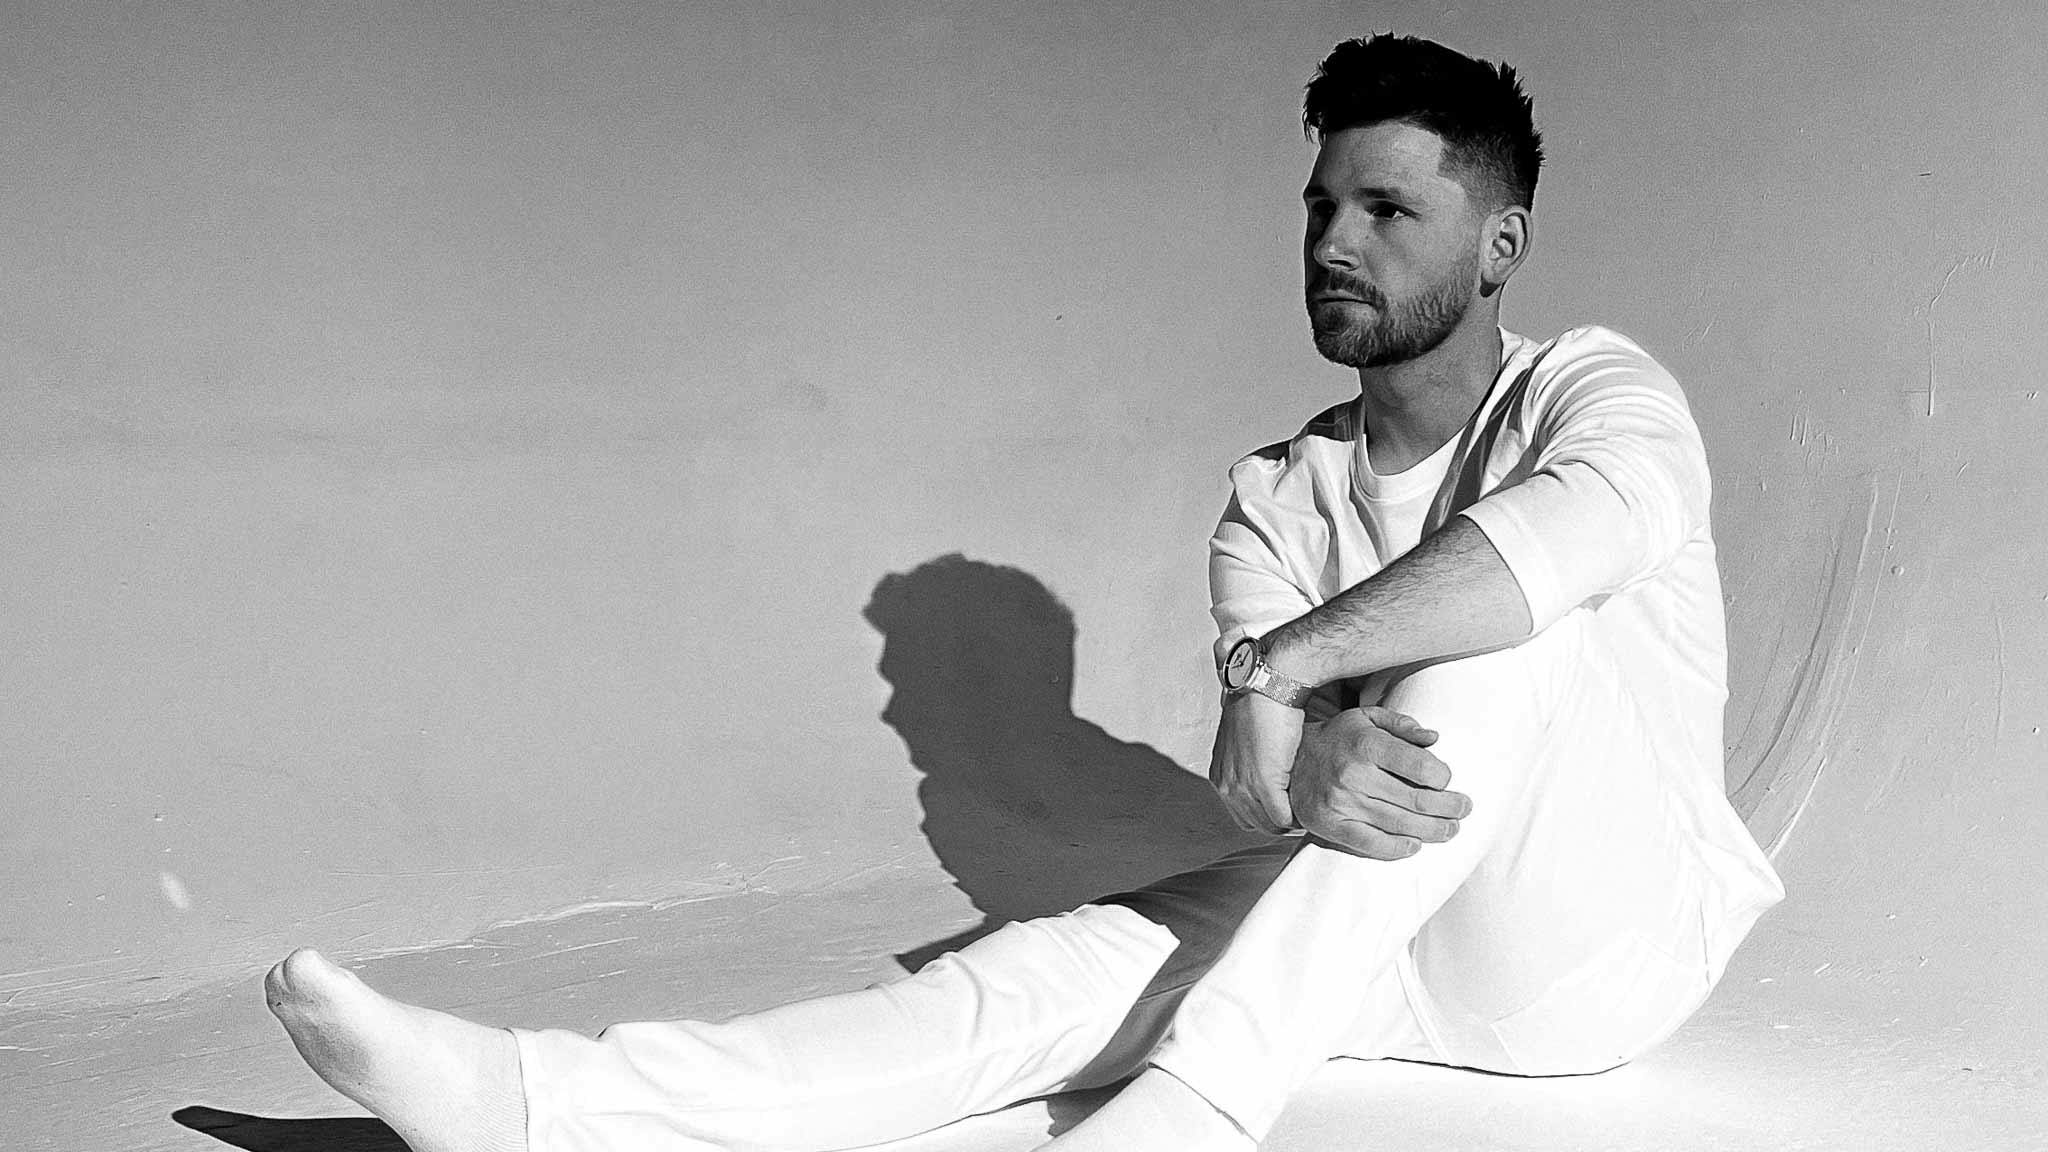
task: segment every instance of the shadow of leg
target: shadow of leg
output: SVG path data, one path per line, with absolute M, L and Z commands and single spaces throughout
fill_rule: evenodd
M 1011 921 L 989 916 L 981 923 L 946 938 L 897 954 L 894 959 L 906 972 L 915 973 L 933 960 L 946 953 L 961 950 Z
M 262 1117 L 195 1105 L 175 1110 L 171 1118 L 179 1124 L 229 1145 L 255 1152 L 408 1152 L 406 1144 L 384 1122 L 371 1118 L 327 1118 L 295 1119 Z
M 1067 1092 L 1044 1098 L 1049 1120 L 1047 1136 L 1058 1137 L 1081 1123 L 1115 1097 L 1130 1080 L 1126 1079 L 1106 1086 Z

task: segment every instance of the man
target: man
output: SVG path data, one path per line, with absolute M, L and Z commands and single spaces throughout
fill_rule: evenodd
M 1212 587 L 1225 695 L 1211 779 L 1239 821 L 1282 837 L 1139 890 L 1003 929 L 893 985 L 787 1006 L 720 1025 L 674 1022 L 617 1025 L 598 1036 L 491 1029 L 386 999 L 311 952 L 296 953 L 271 972 L 268 995 L 303 1056 L 330 1083 L 387 1120 L 416 1149 L 828 1149 L 872 1144 L 1047 1092 L 1135 1079 L 1096 1115 L 1052 1143 L 1060 1149 L 1251 1149 L 1319 1063 L 1334 1056 L 1409 1058 L 1528 1075 L 1597 1072 L 1660 1041 L 1701 1003 L 1747 928 L 1783 891 L 1720 793 L 1724 646 L 1703 451 L 1677 384 L 1639 348 L 1607 330 L 1585 327 L 1540 344 L 1498 328 L 1500 292 L 1528 254 L 1540 143 L 1514 73 L 1421 41 L 1384 36 L 1339 45 L 1307 90 L 1304 121 L 1322 145 L 1306 189 L 1306 302 L 1319 351 L 1359 371 L 1360 396 L 1232 469 L 1234 495 L 1212 542 Z

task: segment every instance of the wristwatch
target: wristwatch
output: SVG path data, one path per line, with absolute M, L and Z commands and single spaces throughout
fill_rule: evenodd
M 1227 697 L 1235 697 L 1247 692 L 1256 692 L 1292 708 L 1303 708 L 1314 693 L 1315 686 L 1303 683 L 1279 673 L 1266 664 L 1262 644 L 1258 638 L 1247 636 L 1235 642 L 1218 671 Z

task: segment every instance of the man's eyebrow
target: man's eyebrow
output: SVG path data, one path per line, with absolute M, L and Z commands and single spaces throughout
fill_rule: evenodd
M 1383 185 L 1364 185 L 1347 190 L 1352 194 L 1363 199 L 1408 202 L 1414 199 L 1416 194 L 1412 190 L 1400 187 Z M 1326 197 L 1331 193 L 1319 182 L 1311 181 L 1304 188 L 1302 194 L 1304 199 L 1321 196 Z

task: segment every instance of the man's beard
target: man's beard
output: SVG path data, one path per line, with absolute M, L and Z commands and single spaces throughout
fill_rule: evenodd
M 1375 310 L 1369 318 L 1351 315 L 1343 304 L 1317 305 L 1311 301 L 1308 308 L 1316 349 L 1328 360 L 1352 368 L 1378 367 L 1413 360 L 1440 345 L 1463 320 L 1470 305 L 1471 286 L 1479 255 L 1476 246 L 1467 259 L 1413 297 L 1390 307 L 1385 295 L 1376 287 L 1343 273 L 1319 267 L 1308 288 L 1309 297 L 1325 290 L 1358 297 Z

